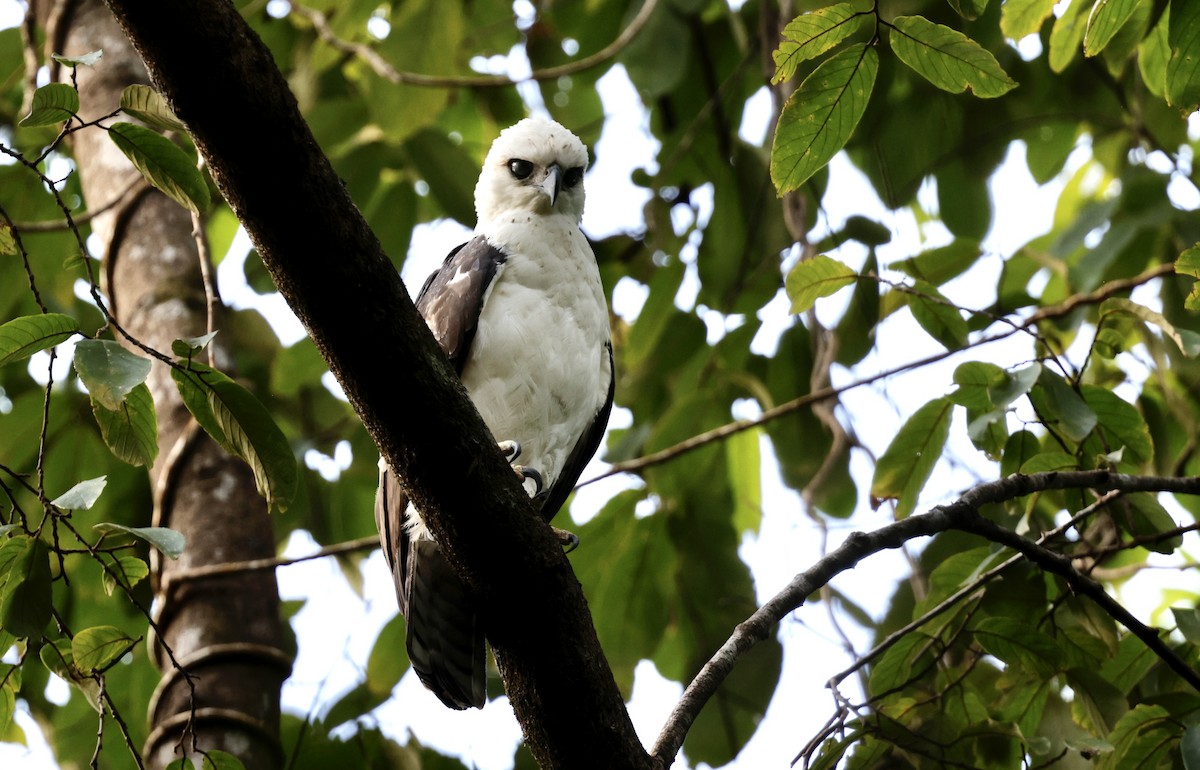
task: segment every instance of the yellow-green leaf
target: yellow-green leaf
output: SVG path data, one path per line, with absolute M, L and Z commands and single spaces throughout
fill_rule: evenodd
M 66 340 L 80 330 L 74 318 L 61 314 L 47 313 L 36 315 L 17 317 L 0 326 L 0 366 L 25 359 L 39 351 L 53 347 Z
M 1051 70 L 1056 73 L 1061 73 L 1070 65 L 1079 50 L 1087 29 L 1088 11 L 1091 7 L 1091 0 L 1072 0 L 1070 5 L 1054 22 L 1051 33 L 1048 55 L 1048 60 Z
M 1009 77 L 991 53 L 959 31 L 932 22 L 920 16 L 901 16 L 894 19 L 892 32 L 889 36 L 890 45 L 900 60 L 940 89 L 953 93 L 961 93 L 968 89 L 981 98 L 998 97 L 1016 87 L 1017 83 Z
M 186 129 L 163 99 L 159 93 L 149 86 L 137 84 L 126 87 L 122 93 L 119 106 L 125 113 L 142 121 L 150 127 L 165 131 L 185 131 Z
M 828 296 L 853 283 L 858 276 L 852 269 L 840 262 L 824 255 L 820 255 L 800 262 L 789 272 L 785 282 L 786 292 L 792 304 L 790 310 L 792 314 L 807 312 L 818 298 Z
M 1019 40 L 1029 35 L 1038 33 L 1043 23 L 1052 13 L 1056 0 L 1008 0 L 1001 7 L 1000 27 L 1003 34 L 1010 39 Z
M 72 653 L 76 667 L 85 675 L 101 670 L 128 651 L 135 644 L 135 640 L 116 627 L 107 625 L 87 628 L 78 632 L 72 640 Z
M 20 121 L 19 126 L 32 127 L 51 125 L 63 122 L 74 116 L 79 110 L 79 94 L 71 85 L 64 83 L 50 83 L 35 90 L 29 114 Z
M 797 16 L 782 31 L 780 44 L 773 57 L 777 70 L 771 82 L 777 83 L 787 80 L 794 76 L 797 66 L 804 61 L 821 55 L 858 31 L 865 14 L 856 11 L 851 3 L 840 3 Z
M 211 202 L 209 190 L 202 174 L 189 154 L 168 139 L 145 127 L 123 122 L 112 124 L 108 135 L 148 182 L 184 207 L 196 212 L 203 212 Z
M 1175 262 L 1175 270 L 1177 274 L 1189 276 L 1200 280 L 1200 242 L 1191 248 L 1184 251 Z M 1185 308 L 1192 311 L 1200 311 L 1200 283 L 1194 283 L 1185 302 Z
M 1097 55 L 1107 46 L 1133 14 L 1141 0 L 1097 0 L 1088 20 L 1084 38 L 1084 54 L 1089 57 Z
M 1167 64 L 1166 78 L 1168 104 L 1190 111 L 1200 103 L 1200 3 L 1192 2 L 1174 2 L 1169 9 L 1168 39 L 1170 58 Z
M 874 49 L 860 42 L 829 58 L 808 76 L 788 99 L 781 113 L 771 154 L 771 176 L 778 192 L 783 194 L 798 188 L 833 158 L 846 144 L 866 109 L 878 70 L 878 55 Z
M 899 519 L 906 518 L 915 508 L 919 495 L 941 455 L 947 439 L 954 405 L 948 398 L 937 398 L 924 405 L 906 421 L 876 465 L 871 487 L 872 497 L 882 500 L 894 498 L 897 502 L 895 516 Z

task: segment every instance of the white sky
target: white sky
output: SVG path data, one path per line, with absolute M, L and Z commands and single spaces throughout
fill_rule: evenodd
M 364 562 L 364 596 L 354 595 L 333 561 L 312 561 L 278 570 L 282 598 L 308 600 L 293 622 L 301 646 L 294 673 L 282 693 L 286 710 L 301 714 L 326 707 L 358 681 L 379 628 L 396 612 L 390 576 L 378 551 Z M 781 682 L 762 725 L 730 769 L 787 768 L 791 759 L 834 708 L 824 681 L 850 663 L 821 604 L 810 604 L 796 613 L 779 629 L 785 652 Z M 656 147 L 632 86 L 618 67 L 598 86 L 608 119 L 595 151 L 597 162 L 587 175 L 588 201 L 584 227 L 592 237 L 639 229 L 647 192 L 628 182 L 632 168 L 653 168 Z M 410 675 L 406 675 L 390 700 L 373 714 L 383 729 L 403 742 L 411 731 L 421 742 L 462 758 L 481 770 L 507 770 L 521 734 L 504 698 L 479 711 L 449 712 Z M 945 288 L 948 295 L 972 307 L 989 303 L 1002 257 L 1049 228 L 1061 183 L 1037 186 L 1026 171 L 1022 145 L 1016 144 L 993 181 L 996 210 L 983 266 Z M 764 520 L 759 535 L 745 537 L 741 553 L 753 571 L 760 602 L 768 598 L 819 557 L 819 535 L 794 492 L 783 486 L 768 443 L 763 443 Z M 970 355 L 842 397 L 842 408 L 860 431 L 859 437 L 878 457 L 905 417 L 930 398 L 949 392 L 953 367 L 981 353 Z M 854 214 L 871 217 L 891 228 L 894 241 L 878 250 L 882 265 L 950 240 L 940 225 L 922 230 L 909 211 L 889 212 L 843 155 L 834 159 L 825 215 L 813 240 Z M 908 567 L 900 553 L 887 551 L 837 579 L 835 585 L 877 616 L 883 612 L 895 582 L 908 574 Z M 647 661 L 637 669 L 630 713 L 642 739 L 649 746 L 681 691 L 681 685 L 663 679 Z M 881 369 L 941 350 L 903 313 L 883 326 L 868 368 Z M 418 227 L 403 276 L 412 291 L 467 231 L 453 222 Z M 260 307 L 287 343 L 304 334 L 281 301 L 265 303 L 241 284 L 241 258 L 232 253 L 220 267 L 221 293 L 230 302 Z M 973 461 L 978 456 L 957 424 L 952 432 L 954 453 L 964 464 L 941 463 L 928 490 L 950 495 L 995 472 L 994 466 Z M 30 718 L 22 710 L 17 719 L 30 737 L 31 748 L 0 744 L 0 766 L 32 770 L 56 767 Z M 1178 574 L 1144 574 L 1124 589 L 1124 597 L 1142 609 L 1159 605 L 1162 581 L 1184 582 Z M 629 480 L 613 479 L 584 488 L 571 511 L 577 521 L 585 519 Z M 755 342 L 767 348 L 791 321 L 783 298 L 763 310 L 764 332 Z M 750 141 L 766 135 L 769 105 L 763 92 L 751 101 L 741 133 Z M 633 317 L 645 294 L 631 282 L 615 290 L 615 311 Z M 851 522 L 856 530 L 889 523 L 889 511 L 871 512 L 863 501 Z M 830 325 L 840 316 L 846 297 L 837 296 L 818 302 L 818 317 Z M 1173 197 L 1182 208 L 1195 209 L 1200 203 L 1194 189 L 1186 185 L 1174 185 Z M 304 532 L 292 536 L 285 553 L 298 556 L 317 548 Z M 0 29 L 20 21 L 12 0 L 0 0 Z M 871 469 L 861 451 L 851 461 L 855 478 L 869 482 Z M 1022 358 L 1014 344 L 988 353 L 1003 365 Z M 851 245 L 836 254 L 856 268 L 866 252 Z M 850 531 L 845 523 L 831 522 L 830 549 Z M 847 625 L 851 639 L 860 651 L 866 648 L 867 634 Z M 853 379 L 846 370 L 834 369 L 835 385 Z M 684 288 L 677 301 L 688 307 L 695 288 Z M 710 332 L 720 335 L 724 320 L 710 317 Z M 700 194 L 702 222 L 712 204 Z M 921 200 L 935 200 L 932 185 L 925 186 Z M 582 478 L 595 476 L 603 466 L 596 461 Z M 945 500 L 930 496 L 918 510 Z M 69 690 L 61 684 L 54 697 L 65 697 Z M 243 235 L 235 250 L 247 248 Z

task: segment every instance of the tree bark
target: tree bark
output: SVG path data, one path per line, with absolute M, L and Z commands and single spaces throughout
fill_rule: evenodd
M 273 528 L 248 466 L 226 454 L 196 426 L 181 401 L 165 364 L 155 361 L 148 383 L 157 410 L 160 452 L 150 474 L 156 505 L 145 523 L 179 530 L 188 540 L 179 560 L 160 559 L 156 571 L 156 623 L 163 645 L 153 642 L 149 650 L 163 674 L 149 709 L 150 733 L 143 751 L 147 767 L 163 768 L 182 751 L 220 749 L 240 757 L 247 767 L 269 770 L 283 765 L 279 739 L 280 689 L 291 668 L 291 656 L 284 651 L 278 592 L 273 571 L 256 571 L 198 580 L 176 579 L 182 572 L 195 567 L 274 556 Z M 123 328 L 143 343 L 167 352 L 173 339 L 205 334 L 207 322 L 206 296 L 190 214 L 163 194 L 143 186 L 142 191 L 124 195 L 123 203 L 92 220 L 93 231 L 105 246 L 104 268 L 109 306 Z M 95 68 L 78 68 L 82 118 L 91 119 L 115 110 L 125 85 L 148 82 L 144 66 L 106 8 L 97 0 L 82 0 L 38 9 L 54 37 L 48 43 L 54 52 L 75 55 L 102 48 L 104 55 Z M 90 210 L 120 198 L 141 177 L 102 130 L 77 132 L 72 147 Z M 228 372 L 231 366 L 218 342 L 218 366 Z M 203 57 L 193 65 L 203 69 Z
M 599 644 L 581 589 L 554 535 L 538 517 L 403 288 L 397 274 L 307 128 L 270 53 L 229 3 L 200 0 L 106 0 L 147 65 L 154 83 L 187 126 L 223 194 L 248 231 L 281 292 L 305 326 L 387 461 L 406 483 L 452 563 L 480 602 L 487 632 L 529 747 L 543 768 L 603 767 L 646 768 L 657 766 L 640 745 Z

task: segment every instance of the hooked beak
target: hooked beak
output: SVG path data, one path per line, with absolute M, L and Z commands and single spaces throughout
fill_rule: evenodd
M 558 164 L 551 164 L 547 170 L 547 174 L 545 178 L 537 187 L 549 198 L 551 207 L 555 205 L 562 188 L 563 170 Z

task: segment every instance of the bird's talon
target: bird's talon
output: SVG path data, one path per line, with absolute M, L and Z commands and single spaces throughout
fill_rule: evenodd
M 534 491 L 531 497 L 536 499 L 545 492 L 545 487 L 543 478 L 540 472 L 533 468 L 519 465 L 513 465 L 514 470 L 523 481 L 528 480 L 532 480 L 535 486 Z
M 555 527 L 550 527 L 558 539 L 565 553 L 569 553 L 578 547 L 580 541 L 577 535 L 571 532 Z
M 515 440 L 506 440 L 497 443 L 507 462 L 511 465 L 518 459 L 522 451 L 521 444 Z

